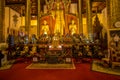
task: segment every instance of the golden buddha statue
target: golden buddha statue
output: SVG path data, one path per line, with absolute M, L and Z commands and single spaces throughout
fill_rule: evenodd
M 70 26 L 69 24 L 69 28 L 71 35 L 75 34 L 77 31 L 77 27 L 74 20 L 72 20 Z
M 56 5 L 56 9 L 51 12 L 53 19 L 55 19 L 55 23 L 54 34 L 59 33 L 62 35 L 63 35 L 63 30 L 65 25 L 64 18 L 64 12 L 60 7 L 60 2 L 57 2 Z
M 46 20 L 43 21 L 42 29 L 41 29 L 43 34 L 46 34 L 47 35 L 49 31 L 49 25 L 48 25 Z
M 53 36 L 52 45 L 54 47 L 58 47 L 59 43 L 59 35 L 57 33 Z

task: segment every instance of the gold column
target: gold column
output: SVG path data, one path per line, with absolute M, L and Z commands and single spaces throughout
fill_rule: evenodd
M 5 29 L 4 25 L 5 27 L 4 23 L 4 19 L 5 15 L 4 17 L 5 13 L 5 8 L 4 10 L 5 6 L 5 0 L 0 0 L 0 43 L 5 42 Z
M 83 33 L 83 27 L 82 14 L 82 0 L 78 0 L 79 11 L 78 9 L 79 13 L 78 17 L 79 15 L 79 34 L 82 33 Z
M 110 13 L 111 18 L 110 16 L 111 25 L 110 23 L 110 28 L 114 28 L 114 26 L 113 26 L 116 21 L 120 21 L 120 0 L 112 0 L 108 1 L 108 0 L 107 1 L 108 8 L 110 8 L 111 14 Z
M 111 24 L 111 19 L 110 21 L 111 17 L 111 7 L 110 9 L 111 3 L 110 5 L 111 1 L 112 0 L 106 0 L 107 13 L 107 24 L 110 28 Z
M 40 36 L 40 21 L 41 13 L 40 15 L 41 9 L 41 5 L 40 1 L 42 0 L 38 0 L 38 9 L 37 22 L 37 36 Z
M 117 8 L 116 12 L 117 18 L 115 19 L 120 21 L 120 0 L 117 0 L 116 5 L 117 3 Z
M 106 0 L 106 4 L 107 12 L 107 24 L 108 28 L 107 33 L 108 33 L 107 36 L 108 40 L 107 43 L 109 47 L 110 43 L 109 45 L 110 41 L 110 34 L 109 36 L 110 32 L 109 34 L 109 28 L 111 28 L 111 22 L 112 24 L 111 17 L 111 13 L 112 15 L 111 11 L 112 13 L 111 8 L 112 4 L 111 6 L 111 0 Z
M 26 11 L 25 15 L 26 13 L 25 20 L 25 30 L 30 37 L 29 31 L 30 32 L 31 19 L 31 8 L 30 10 L 31 5 L 31 1 L 30 0 L 26 0 Z
M 92 10 L 91 7 L 92 7 L 91 3 L 92 5 L 91 0 L 86 0 L 86 8 L 87 20 L 87 28 L 88 32 L 87 30 L 88 34 L 88 38 L 89 40 L 93 40 L 93 34 L 92 21 Z

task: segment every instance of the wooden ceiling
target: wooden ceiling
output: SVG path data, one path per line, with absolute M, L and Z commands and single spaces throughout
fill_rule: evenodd
M 23 15 L 25 14 L 25 10 L 26 0 L 4 0 L 6 1 L 5 5 L 13 9 Z M 96 13 L 96 9 L 98 9 L 98 12 L 102 12 L 100 11 L 106 7 L 106 0 L 91 0 L 92 2 L 92 12 L 93 14 Z M 31 0 L 31 14 L 33 15 L 37 15 L 37 1 L 39 0 Z M 88 0 L 82 0 L 82 4 L 83 2 L 82 6 L 83 8 L 82 9 L 82 13 L 85 14 L 86 12 L 86 1 Z M 42 5 L 46 4 L 45 3 L 45 0 L 41 0 L 41 9 L 42 11 L 43 7 Z M 71 3 L 78 3 L 78 0 L 71 0 Z

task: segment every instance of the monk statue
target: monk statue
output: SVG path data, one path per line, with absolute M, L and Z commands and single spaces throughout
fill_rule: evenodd
M 74 20 L 72 20 L 70 26 L 69 24 L 69 28 L 71 35 L 75 34 L 77 31 L 77 27 Z
M 56 5 L 56 9 L 51 11 L 52 16 L 55 21 L 55 23 L 54 34 L 59 33 L 61 34 L 59 35 L 63 35 L 63 30 L 65 26 L 64 16 L 64 12 L 63 9 L 60 8 L 60 2 L 57 2 Z
M 43 21 L 42 30 L 41 28 L 42 33 L 47 35 L 49 31 L 49 25 L 48 25 L 46 20 Z

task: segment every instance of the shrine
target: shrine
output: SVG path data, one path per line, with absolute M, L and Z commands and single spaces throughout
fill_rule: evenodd
M 44 24 L 44 22 L 42 21 L 46 20 L 47 22 L 48 27 L 49 25 L 49 30 L 48 35 L 53 34 L 60 33 L 58 34 L 63 35 L 70 34 L 71 30 L 70 32 L 69 25 L 70 25 L 72 20 L 76 21 L 75 22 L 76 27 L 78 30 L 78 20 L 77 15 L 71 14 L 70 13 L 70 6 L 71 2 L 70 0 L 66 1 L 67 2 L 61 0 L 60 2 L 59 0 L 53 1 L 48 1 L 46 0 L 46 7 L 48 8 L 45 8 L 46 13 L 41 14 L 44 16 L 41 16 L 40 22 L 42 23 L 39 25 L 43 27 L 39 29 L 41 30 L 42 28 L 42 30 L 46 28 L 43 28 Z M 78 33 L 77 29 L 74 33 L 77 34 L 78 34 Z M 40 33 L 41 35 L 45 33 L 41 31 Z M 66 5 L 68 6 L 65 6 Z
M 10 58 L 11 54 L 12 53 L 17 51 L 17 54 L 13 56 L 15 56 L 15 58 L 19 56 L 20 57 L 21 57 L 32 60 L 33 62 L 48 63 L 52 64 L 63 63 L 72 63 L 74 57 L 77 61 L 77 58 L 88 57 L 92 57 L 92 54 L 87 54 L 94 52 L 89 48 L 93 48 L 95 46 L 101 46 L 97 43 L 94 43 L 92 38 L 91 40 L 92 35 L 84 35 L 83 33 L 82 18 L 79 16 L 82 15 L 82 12 L 78 11 L 77 4 L 75 4 L 69 0 L 44 0 L 44 4 L 42 8 L 40 4 L 41 1 L 38 0 L 38 6 L 36 6 L 38 10 L 36 16 L 35 13 L 34 8 L 31 6 L 35 5 L 30 3 L 30 0 L 27 0 L 26 7 L 26 9 L 23 5 L 21 8 L 21 26 L 19 27 L 18 36 L 16 30 L 15 32 L 11 31 L 8 30 L 9 36 L 7 39 L 9 44 L 8 47 L 8 51 L 10 54 L 10 55 L 7 56 Z M 17 15 L 14 15 L 13 18 L 14 18 L 15 26 L 17 26 Z M 33 22 L 37 21 L 37 26 L 32 24 L 32 20 Z M 79 3 L 79 9 L 81 9 L 81 7 L 80 7 L 82 3 Z M 31 15 L 30 12 L 30 6 L 34 9 L 31 9 Z M 14 34 L 16 34 L 15 41 L 14 38 Z M 25 24 L 23 24 L 23 21 L 25 20 Z M 34 0 L 31 1 L 34 2 Z M 77 14 L 79 13 L 80 15 Z
M 90 6 L 91 3 L 89 1 L 85 1 L 84 6 L 86 2 L 85 10 L 86 9 L 86 13 L 83 12 L 83 10 L 82 10 L 82 0 L 74 1 L 73 0 L 43 0 L 42 2 L 41 0 L 28 0 L 25 2 L 24 1 L 22 2 L 20 1 L 21 4 L 23 3 L 27 4 L 25 6 L 20 6 L 20 15 L 18 15 L 19 13 L 15 12 L 15 15 L 14 12 L 9 12 L 9 13 L 13 13 L 13 17 L 9 19 L 5 18 L 6 19 L 6 21 L 9 21 L 8 23 L 10 27 L 7 28 L 7 31 L 4 32 L 8 32 L 5 34 L 6 43 L 8 43 L 8 48 L 7 48 L 8 53 L 10 53 L 7 55 L 8 56 L 8 60 L 11 59 L 15 58 L 15 59 L 24 58 L 33 62 L 37 62 L 37 63 L 50 63 L 50 64 L 73 63 L 73 60 L 75 60 L 76 62 L 80 60 L 85 60 L 81 58 L 88 58 L 89 60 L 93 57 L 95 57 L 95 58 L 99 56 L 98 53 L 99 51 L 103 49 L 101 47 L 103 45 L 99 44 L 100 39 L 102 41 L 103 40 L 102 37 L 103 37 L 101 33 L 102 30 L 102 27 L 97 14 L 97 8 L 95 10 L 96 11 L 96 14 L 91 15 L 91 11 L 89 11 L 91 6 Z M 92 16 L 96 16 L 96 18 L 94 19 L 94 25 L 92 26 Z M 14 7 L 12 7 L 13 10 L 11 10 L 11 7 L 8 7 L 6 8 L 6 11 L 8 11 L 8 9 L 10 9 L 10 11 L 14 11 Z M 14 56 L 12 56 L 12 53 L 17 53 Z M 6 1 L 6 4 L 9 3 L 9 1 Z M 9 21 L 10 19 L 13 19 L 13 22 L 12 21 Z M 85 24 L 83 20 L 85 19 Z M 11 17 L 10 14 L 9 17 Z M 87 4 L 88 2 L 89 4 Z M 85 16 L 86 14 L 87 16 Z M 10 26 L 13 25 L 13 26 Z
M 1 79 L 8 80 L 7 78 L 2 76 L 7 76 L 12 80 L 17 79 L 20 75 L 20 79 L 23 80 L 24 76 L 28 75 L 27 79 L 44 80 L 62 79 L 58 78 L 65 74 L 72 72 L 72 76 L 65 75 L 63 80 L 69 80 L 73 79 L 80 80 L 82 79 L 87 80 L 95 80 L 99 78 L 104 80 L 105 78 L 102 73 L 96 73 L 97 72 L 102 72 L 111 74 L 120 75 L 120 17 L 120 0 L 0 0 L 0 71 L 0 77 Z M 33 69 L 37 69 L 35 74 L 33 74 L 34 70 Z M 113 80 L 120 79 L 115 77 L 114 76 Z M 9 75 L 3 75 L 8 73 L 11 72 Z M 11 73 L 14 74 L 16 75 L 12 76 L 11 77 Z M 22 74 L 25 71 L 26 75 Z M 108 78 L 109 75 L 104 75 Z M 98 77 L 92 78 L 97 75 Z M 10 70 L 4 70 L 6 69 L 12 69 Z M 31 69 L 33 70 L 25 70 L 27 69 Z M 51 74 L 48 74 L 50 70 Z M 97 71 L 94 73 L 91 71 Z M 78 74 L 83 74 L 82 76 Z M 46 78 L 41 78 L 44 76 Z M 113 78 L 110 76 L 111 80 Z M 51 77 L 51 79 L 47 78 Z M 63 69 L 65 70 L 58 70 Z M 93 75 L 90 74 L 95 74 Z

